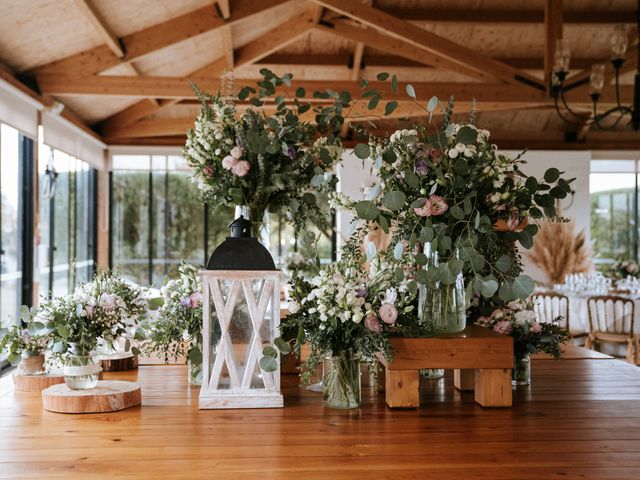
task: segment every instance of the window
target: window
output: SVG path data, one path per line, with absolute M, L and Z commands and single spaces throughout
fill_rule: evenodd
M 37 262 L 35 276 L 38 283 L 38 292 L 41 297 L 59 296 L 64 295 L 74 290 L 76 286 L 91 279 L 95 268 L 95 242 L 96 188 L 97 172 L 86 163 L 61 151 L 50 147 L 40 141 L 38 174 L 39 186 L 39 208 L 37 246 Z
M 113 155 L 112 160 L 111 195 L 111 264 L 128 278 L 140 284 L 149 284 L 160 287 L 182 259 L 194 265 L 204 265 L 210 252 L 223 240 L 227 233 L 226 225 L 233 214 L 227 211 L 212 212 L 199 200 L 196 187 L 191 181 L 191 174 L 182 157 L 170 155 Z
M 182 260 L 195 265 L 205 265 L 211 253 L 229 234 L 228 225 L 233 219 L 234 212 L 232 208 L 210 208 L 199 199 L 197 187 L 191 182 L 191 172 L 182 157 L 170 155 L 113 155 L 111 180 L 110 251 L 110 264 L 129 279 L 140 284 L 150 284 L 159 288 Z M 270 215 L 270 250 L 276 261 L 296 248 L 292 228 L 274 214 Z M 328 262 L 333 258 L 335 241 L 332 231 L 322 232 L 319 248 L 323 261 Z
M 32 284 L 31 267 L 32 256 L 33 220 L 33 141 L 15 129 L 4 124 L 0 124 L 0 304 L 0 325 L 7 327 L 17 322 L 19 306 L 23 304 L 31 305 Z M 9 364 L 0 355 L 0 370 Z
M 590 181 L 589 185 L 591 204 L 591 238 L 597 264 L 609 264 L 619 259 L 638 259 L 638 175 L 640 174 L 637 160 L 592 160 L 591 165 Z

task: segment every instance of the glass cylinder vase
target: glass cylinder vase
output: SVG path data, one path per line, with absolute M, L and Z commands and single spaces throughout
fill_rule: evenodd
M 261 222 L 253 218 L 249 207 L 245 205 L 235 205 L 235 211 L 234 218 L 238 218 L 241 214 L 246 219 L 251 221 L 253 224 L 253 234 L 258 240 L 267 250 L 271 250 L 270 233 L 270 218 L 268 210 L 263 213 Z
M 202 352 L 203 344 L 201 336 L 192 338 L 187 362 L 188 370 L 188 385 L 201 386 L 203 379 Z
M 531 364 L 530 357 L 528 354 L 521 358 L 515 357 L 514 360 L 514 367 L 512 371 L 512 385 L 519 386 L 530 385 L 531 381 Z
M 325 406 L 338 409 L 349 409 L 359 407 L 361 399 L 361 380 L 360 361 L 350 350 L 334 356 L 327 359 L 324 363 L 323 396 Z
M 19 374 L 24 375 L 36 375 L 44 373 L 45 354 L 40 353 L 36 353 L 23 351 L 21 354 L 21 361 L 18 370 Z
M 100 363 L 96 360 L 91 351 L 77 344 L 70 343 L 63 365 L 63 371 L 65 383 L 71 390 L 82 390 L 94 388 L 98 382 L 101 369 Z

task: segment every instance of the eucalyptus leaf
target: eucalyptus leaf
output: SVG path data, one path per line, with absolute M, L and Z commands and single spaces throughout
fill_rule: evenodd
M 439 100 L 437 96 L 432 96 L 428 102 L 427 105 L 427 110 L 429 113 L 433 113 L 437 107 L 439 103 Z
M 465 215 L 463 209 L 457 205 L 454 205 L 450 210 L 451 215 L 456 219 L 459 220 L 463 219 Z
M 482 282 L 481 287 L 481 293 L 483 297 L 487 298 L 491 298 L 498 290 L 498 282 L 495 280 L 488 280 Z
M 365 159 L 369 158 L 370 154 L 370 148 L 368 144 L 367 144 L 361 143 L 363 144 L 357 144 L 354 148 L 354 152 L 357 157 L 361 159 Z
M 407 198 L 405 194 L 402 191 L 397 190 L 386 193 L 382 199 L 383 205 L 390 210 L 395 211 L 399 210 L 406 204 Z
M 393 111 L 395 111 L 398 106 L 398 102 L 396 101 L 390 101 L 386 103 L 384 115 L 386 116 L 390 115 Z
M 458 131 L 456 137 L 456 141 L 463 144 L 468 145 L 476 143 L 478 134 L 477 130 L 474 129 L 468 126 L 462 126 Z
M 544 178 L 545 182 L 549 183 L 553 183 L 557 181 L 560 175 L 560 171 L 556 168 L 552 167 L 552 168 L 547 169 L 544 175 Z
M 268 373 L 271 373 L 277 371 L 278 365 L 276 359 L 272 357 L 267 356 L 263 356 L 260 360 L 260 368 L 264 371 Z
M 525 275 L 521 275 L 513 281 L 511 285 L 511 289 L 512 293 L 515 298 L 527 298 L 533 291 L 535 286 L 534 282 L 531 277 Z
M 286 354 L 290 353 L 291 349 L 291 347 L 289 343 L 282 338 L 278 337 L 274 339 L 274 344 L 280 352 L 282 354 Z
M 412 98 L 416 99 L 416 95 L 414 87 L 410 84 L 407 84 L 406 87 L 406 91 L 408 96 Z
M 510 257 L 507 255 L 501 255 L 495 263 L 495 267 L 501 272 L 504 273 L 508 272 L 511 267 L 512 262 Z
M 403 242 L 399 242 L 395 245 L 393 253 L 394 257 L 396 260 L 400 260 L 402 257 L 404 250 L 404 246 Z
M 379 211 L 377 207 L 370 201 L 360 201 L 355 204 L 356 213 L 361 219 L 370 221 L 375 219 L 379 216 Z

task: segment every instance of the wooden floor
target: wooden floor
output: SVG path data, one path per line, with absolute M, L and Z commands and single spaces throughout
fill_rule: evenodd
M 200 411 L 197 407 L 198 389 L 186 387 L 186 369 L 181 366 L 141 366 L 138 373 L 109 374 L 105 377 L 137 380 L 142 384 L 143 406 L 112 414 L 68 415 L 44 412 L 39 395 L 15 392 L 9 377 L 0 378 L 0 478 L 72 479 L 121 478 L 144 479 L 176 478 L 251 479 L 458 479 L 640 479 L 640 368 L 613 359 L 573 357 L 559 362 L 537 358 L 533 363 L 533 386 L 515 391 L 513 408 L 485 410 L 473 403 L 473 394 L 454 392 L 450 374 L 443 380 L 428 380 L 422 385 L 421 410 L 391 411 L 385 407 L 383 395 L 366 388 L 363 407 L 349 412 L 323 409 L 321 395 L 298 388 L 295 376 L 284 377 L 285 409 L 271 410 Z

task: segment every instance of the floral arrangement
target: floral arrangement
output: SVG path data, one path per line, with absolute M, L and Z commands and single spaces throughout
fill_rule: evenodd
M 303 380 L 308 381 L 323 358 L 330 356 L 357 356 L 375 371 L 378 359 L 377 355 L 381 353 L 387 358 L 393 357 L 388 337 L 401 331 L 403 320 L 410 317 L 414 307 L 412 302 L 415 292 L 409 292 L 409 278 L 412 272 L 403 270 L 400 265 L 408 263 L 402 255 L 388 258 L 382 255 L 370 255 L 371 266 L 368 272 L 364 267 L 364 258 L 356 254 L 366 229 L 359 229 L 349 240 L 344 247 L 341 260 L 324 268 L 319 274 L 309 281 L 296 274 L 292 277 L 288 309 L 290 314 L 282 322 L 284 328 L 297 329 L 298 335 L 294 345 L 294 351 L 299 351 L 302 344 L 309 343 L 311 350 L 310 356 L 303 366 Z
M 88 353 L 95 349 L 99 339 L 110 342 L 126 333 L 128 324 L 141 320 L 147 310 L 146 290 L 130 284 L 115 272 L 101 272 L 95 276 L 94 280 L 81 286 L 72 294 L 42 302 L 37 310 L 36 317 L 46 328 L 51 330 L 56 340 L 54 352 L 66 352 L 71 344 L 75 344 L 79 350 Z
M 243 87 L 237 97 L 244 102 L 249 96 L 253 107 L 262 107 L 264 96 L 275 96 L 277 107 L 275 113 L 268 115 L 263 111 L 250 107 L 240 113 L 230 99 L 204 93 L 194 87 L 201 102 L 201 109 L 193 129 L 188 132 L 183 154 L 194 172 L 194 180 L 198 185 L 202 198 L 211 205 L 247 205 L 252 222 L 261 222 L 265 211 L 281 214 L 299 231 L 309 222 L 324 226 L 326 220 L 319 207 L 316 194 L 334 190 L 336 180 L 331 174 L 342 153 L 341 142 L 337 136 L 323 137 L 319 125 L 301 121 L 300 116 L 310 109 L 312 105 L 299 101 L 305 94 L 304 89 L 296 89 L 294 103 L 287 104 L 284 94 L 276 96 L 276 89 L 285 89 L 291 85 L 291 75 L 277 76 L 265 68 L 261 72 L 264 79 L 257 84 L 259 91 L 252 87 Z
M 20 362 L 22 356 L 29 356 L 38 355 L 42 353 L 50 346 L 52 339 L 51 333 L 45 330 L 45 326 L 34 318 L 36 309 L 31 310 L 26 306 L 21 306 L 20 311 L 20 324 L 7 328 L 0 329 L 0 352 L 5 352 L 7 355 L 7 359 L 13 366 Z M 22 327 L 23 323 L 26 327 Z
M 332 207 L 352 209 L 358 219 L 368 222 L 371 228 L 379 228 L 393 235 L 392 244 L 406 243 L 409 249 L 419 251 L 427 242 L 440 259 L 437 269 L 418 271 L 415 280 L 422 285 L 438 282 L 445 286 L 454 284 L 460 272 L 464 274 L 467 299 L 476 298 L 472 314 L 476 317 L 517 298 L 525 298 L 533 291 L 534 281 L 522 273 L 522 264 L 515 245 L 516 240 L 523 248 L 530 248 L 539 226 L 528 223 L 528 218 L 556 218 L 555 202 L 571 193 L 571 180 L 564 179 L 558 169 L 550 168 L 541 179 L 527 176 L 521 171 L 522 157 L 511 158 L 500 153 L 490 141 L 490 132 L 475 126 L 473 114 L 468 123 L 451 123 L 453 105 L 450 101 L 443 109 L 444 119 L 439 128 L 432 128 L 429 122 L 416 125 L 414 129 L 397 130 L 388 138 L 370 137 L 368 144 L 357 144 L 353 152 L 362 160 L 370 158 L 380 181 L 368 192 L 368 199 L 356 202 L 340 194 L 331 195 Z M 433 96 L 425 111 L 429 117 L 441 103 Z M 419 265 L 426 265 L 426 256 L 415 256 Z M 410 98 L 416 96 L 411 85 L 406 86 Z
M 202 283 L 196 267 L 182 262 L 177 271 L 177 278 L 169 280 L 162 288 L 163 304 L 159 309 L 157 319 L 149 322 L 145 329 L 137 336 L 144 339 L 142 350 L 147 354 L 162 354 L 166 363 L 170 358 L 175 360 L 181 357 L 186 357 L 196 369 L 195 375 L 199 374 L 202 361 L 202 320 L 203 316 L 202 305 Z
M 626 260 L 619 260 L 614 263 L 608 270 L 608 276 L 614 279 L 624 279 L 630 276 L 636 278 L 640 277 L 640 267 L 636 261 L 630 259 Z
M 521 300 L 510 301 L 505 307 L 496 308 L 489 316 L 478 317 L 477 324 L 484 327 L 489 328 L 498 333 L 512 336 L 514 340 L 514 354 L 517 359 L 521 359 L 530 354 L 544 352 L 558 359 L 561 355 L 561 345 L 569 340 L 569 333 L 557 324 L 562 318 L 558 317 L 554 323 L 540 323 L 536 321 L 533 305 Z

